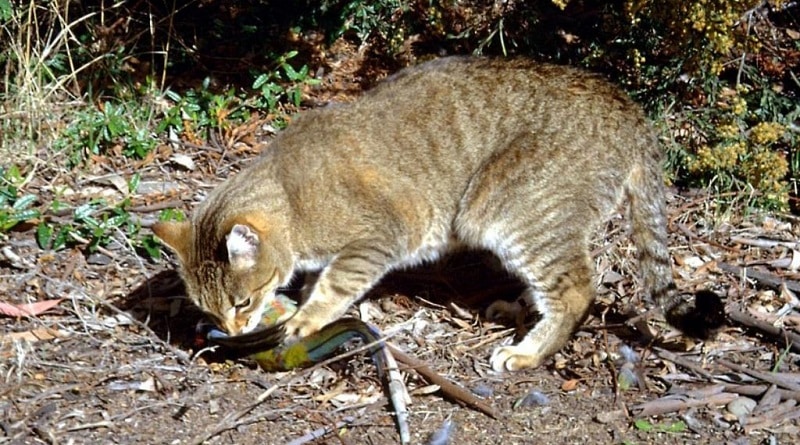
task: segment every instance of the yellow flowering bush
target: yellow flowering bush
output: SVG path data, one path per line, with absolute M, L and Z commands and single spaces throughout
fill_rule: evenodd
M 766 146 L 779 140 L 783 135 L 785 131 L 785 127 L 779 123 L 771 122 L 760 122 L 750 130 L 749 138 L 752 143 Z
M 797 156 L 796 138 L 781 122 L 790 122 L 795 106 L 766 80 L 768 75 L 758 70 L 753 60 L 763 47 L 760 40 L 767 34 L 752 31 L 767 10 L 775 11 L 783 7 L 785 0 L 772 0 L 766 4 L 760 0 L 624 0 L 622 14 L 610 14 L 617 22 L 612 28 L 626 37 L 618 40 L 625 43 L 626 78 L 621 82 L 646 91 L 654 86 L 677 93 L 677 103 L 685 107 L 677 119 L 665 119 L 665 125 L 677 144 L 672 149 L 672 166 L 685 173 L 676 176 L 702 184 L 713 183 L 720 190 L 753 187 L 760 190 L 771 204 L 786 205 L 790 167 L 786 154 Z M 562 10 L 571 0 L 551 0 Z M 665 89 L 664 82 L 672 82 Z

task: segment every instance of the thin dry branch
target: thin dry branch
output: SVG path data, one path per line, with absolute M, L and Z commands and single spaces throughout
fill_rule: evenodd
M 746 374 L 752 377 L 778 386 L 793 391 L 800 391 L 800 378 L 794 377 L 780 373 L 772 373 L 755 370 L 733 363 L 721 358 L 718 358 L 714 361 L 732 370 Z
M 754 280 L 766 287 L 773 289 L 780 290 L 783 285 L 788 289 L 794 292 L 800 292 L 800 282 L 789 280 L 774 274 L 767 272 L 757 271 L 750 268 L 742 267 L 718 261 L 717 266 L 720 270 L 742 277 L 746 277 Z
M 468 391 L 453 383 L 446 378 L 440 375 L 431 369 L 423 362 L 411 356 L 406 354 L 391 344 L 387 343 L 386 345 L 397 360 L 415 371 L 431 383 L 438 385 L 446 397 L 457 402 L 482 412 L 495 419 L 499 419 L 500 415 L 495 409 L 478 398 Z
M 758 319 L 749 315 L 744 312 L 734 309 L 728 309 L 727 314 L 730 320 L 747 327 L 755 329 L 772 337 L 788 345 L 790 349 L 796 352 L 800 352 L 800 335 Z

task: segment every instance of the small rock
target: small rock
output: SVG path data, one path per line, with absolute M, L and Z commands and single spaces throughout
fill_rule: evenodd
M 109 256 L 99 253 L 93 253 L 88 256 L 87 260 L 86 260 L 88 264 L 104 266 L 111 263 L 111 259 Z
M 209 402 L 208 406 L 209 414 L 213 415 L 217 414 L 220 410 L 220 406 L 218 401 L 213 399 L 212 398 Z
M 471 389 L 474 394 L 484 398 L 488 398 L 493 396 L 493 389 L 485 384 L 481 383 L 471 388 Z
M 755 408 L 757 404 L 755 400 L 745 397 L 740 396 L 727 404 L 727 410 L 737 418 L 741 418 L 750 414 Z
M 596 415 L 595 419 L 598 423 L 605 424 L 610 423 L 614 421 L 626 418 L 626 413 L 622 410 L 612 410 L 610 411 L 601 411 Z

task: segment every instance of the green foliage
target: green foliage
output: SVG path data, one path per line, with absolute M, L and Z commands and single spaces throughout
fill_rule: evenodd
M 84 244 L 88 251 L 95 251 L 100 246 L 108 245 L 117 229 L 124 229 L 127 233 L 134 234 L 138 231 L 137 225 L 131 220 L 130 215 L 125 209 L 128 204 L 127 200 L 118 205 L 109 207 L 104 199 L 96 199 L 73 209 L 71 222 L 57 224 L 41 222 L 37 228 L 37 241 L 41 248 L 58 250 L 77 243 Z
M 13 14 L 13 6 L 9 0 L 0 0 L 0 23 L 6 22 L 6 21 L 10 20 Z
M 24 183 L 25 179 L 16 165 L 12 165 L 6 169 L 0 168 L 0 233 L 5 233 L 20 223 L 27 221 L 36 219 L 40 217 L 40 212 L 31 206 L 37 201 L 37 195 L 29 194 L 19 196 L 18 187 Z
M 645 432 L 679 433 L 682 433 L 688 431 L 686 424 L 682 421 L 652 423 L 645 419 L 638 419 L 634 421 L 634 427 L 639 430 Z
M 253 75 L 252 92 L 241 89 L 229 88 L 221 92 L 215 92 L 210 88 L 211 78 L 204 79 L 200 89 L 192 89 L 185 91 L 182 95 L 169 89 L 164 95 L 174 104 L 167 110 L 156 131 L 162 133 L 170 129 L 189 136 L 207 138 L 209 130 L 223 130 L 244 122 L 250 119 L 254 111 L 268 114 L 278 111 L 279 105 L 287 102 L 294 106 L 299 106 L 302 98 L 303 87 L 317 85 L 320 81 L 310 77 L 308 65 L 302 65 L 300 69 L 295 69 L 288 61 L 297 55 L 297 51 L 291 51 L 285 54 L 273 57 L 276 68 L 271 71 Z
M 251 87 L 259 93 L 253 100 L 245 102 L 254 108 L 273 112 L 280 100 L 285 99 L 295 106 L 299 106 L 302 98 L 302 86 L 311 86 L 320 84 L 319 80 L 310 77 L 308 65 L 304 65 L 297 71 L 287 61 L 297 56 L 298 51 L 290 51 L 284 55 L 277 57 L 276 62 L 278 68 L 272 72 L 259 74 L 255 79 Z
M 410 3 L 398 0 L 351 0 L 347 1 L 325 0 L 317 4 L 313 13 L 314 18 L 313 23 L 327 28 L 329 42 L 351 33 L 362 43 L 372 40 L 377 40 L 383 43 L 385 47 L 393 53 L 398 51 L 406 35 L 407 27 L 411 21 L 408 15 L 411 7 Z
M 129 239 L 132 246 L 140 249 L 149 256 L 155 258 L 159 256 L 157 245 L 151 235 L 141 235 L 139 222 L 128 211 L 131 202 L 130 197 L 137 189 L 140 179 L 139 175 L 135 174 L 128 181 L 128 196 L 119 202 L 112 204 L 107 203 L 105 199 L 94 199 L 72 209 L 68 220 L 54 219 L 40 222 L 36 230 L 36 240 L 41 249 L 49 249 L 58 250 L 74 246 L 80 246 L 89 252 L 93 252 L 112 243 L 112 241 L 124 238 Z M 57 199 L 50 204 L 50 210 L 54 213 L 58 213 L 70 207 Z
M 674 115 L 674 128 L 681 128 L 685 130 L 676 134 L 669 153 L 680 172 L 676 175 L 693 184 L 710 185 L 719 193 L 735 190 L 759 190 L 758 202 L 768 207 L 783 208 L 787 205 L 788 190 L 787 179 L 799 170 L 800 164 L 797 151 L 798 134 L 788 129 L 800 115 L 800 104 L 766 86 L 760 86 L 768 78 L 752 70 L 744 70 L 742 79 L 748 82 L 741 82 L 738 87 L 713 76 L 702 91 L 707 101 L 716 106 L 690 109 Z
M 789 185 L 800 171 L 800 156 L 797 152 L 797 132 L 789 129 L 800 114 L 800 105 L 776 75 L 782 72 L 796 49 L 776 50 L 783 42 L 772 40 L 777 32 L 756 32 L 761 28 L 774 25 L 759 18 L 780 10 L 782 2 L 771 2 L 771 6 L 758 0 L 626 0 L 620 9 L 609 8 L 601 29 L 616 37 L 609 45 L 598 41 L 583 63 L 594 68 L 613 65 L 617 80 L 630 88 L 635 98 L 647 106 L 668 142 L 669 176 L 674 182 L 711 188 L 719 194 L 735 191 L 755 193 L 757 204 L 771 208 L 785 208 L 788 203 Z M 569 0 L 551 0 L 567 12 L 574 3 Z
M 139 159 L 144 158 L 149 152 L 155 148 L 157 142 L 148 127 L 149 111 L 142 112 L 142 107 L 134 101 L 116 103 L 108 101 L 97 108 L 91 107 L 80 110 L 61 133 L 54 143 L 56 149 L 67 151 L 72 167 L 82 164 L 88 156 L 104 154 L 117 145 L 124 156 Z

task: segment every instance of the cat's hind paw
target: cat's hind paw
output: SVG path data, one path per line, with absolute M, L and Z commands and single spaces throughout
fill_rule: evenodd
M 518 301 L 510 301 L 498 300 L 489 305 L 485 312 L 487 319 L 493 321 L 509 321 L 513 322 L 516 321 L 519 315 L 524 309 L 523 305 Z
M 493 370 L 497 372 L 516 371 L 527 368 L 534 368 L 539 366 L 544 359 L 531 351 L 527 348 L 521 345 L 511 345 L 496 348 L 491 356 L 490 361 Z

